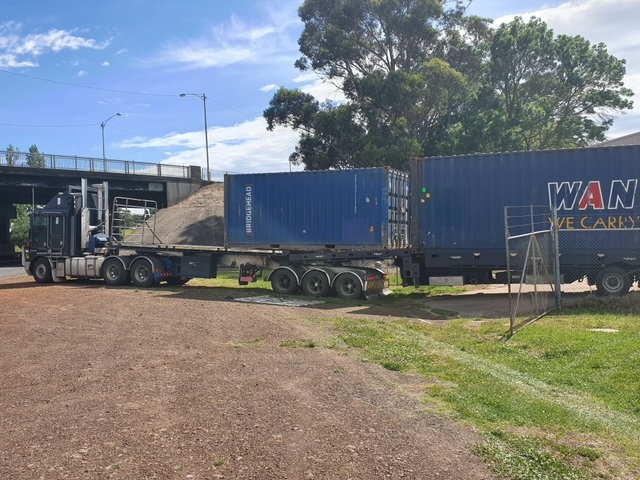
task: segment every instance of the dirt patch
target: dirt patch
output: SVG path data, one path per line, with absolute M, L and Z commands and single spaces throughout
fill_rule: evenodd
M 215 183 L 202 187 L 177 204 L 167 208 L 159 210 L 155 216 L 150 218 L 127 239 L 127 243 L 160 243 L 166 245 L 212 246 L 223 247 L 225 236 L 224 209 L 224 183 Z
M 335 311 L 223 301 L 215 288 L 198 290 L 200 299 L 189 294 L 189 289 L 107 289 L 99 282 L 39 286 L 25 276 L 0 281 L 0 334 L 4 342 L 0 354 L 3 373 L 0 383 L 0 478 L 31 479 L 49 478 L 192 479 L 232 478 L 251 479 L 377 479 L 381 478 L 440 479 L 493 479 L 486 465 L 471 452 L 479 439 L 472 430 L 424 411 L 422 378 L 390 371 L 360 361 L 352 351 L 335 344 L 335 333 L 323 319 L 335 316 Z

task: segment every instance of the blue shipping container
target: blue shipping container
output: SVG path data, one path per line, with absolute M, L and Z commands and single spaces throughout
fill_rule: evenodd
M 308 251 L 318 249 L 388 249 L 405 248 L 408 244 L 408 205 L 409 183 L 408 174 L 388 168 L 361 169 L 225 175 L 225 243 L 228 248 L 271 248 Z
M 589 235 L 590 241 L 601 240 L 611 247 L 616 235 L 629 234 L 640 227 L 640 204 L 638 184 L 640 180 L 640 145 L 544 151 L 517 152 L 414 159 L 411 166 L 412 210 L 412 248 L 428 249 L 433 263 L 445 265 L 448 261 L 442 257 L 464 251 L 481 253 L 492 248 L 495 254 L 490 260 L 504 262 L 505 236 L 505 207 L 526 205 L 557 206 L 560 231 L 599 230 L 608 235 Z M 446 254 L 438 256 L 439 249 Z

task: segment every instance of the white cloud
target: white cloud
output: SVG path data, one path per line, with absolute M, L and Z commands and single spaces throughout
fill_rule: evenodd
M 0 25 L 0 60 L 2 66 L 34 67 L 39 65 L 32 58 L 51 52 L 59 52 L 63 50 L 77 50 L 83 48 L 102 50 L 107 47 L 111 40 L 100 42 L 92 39 L 74 35 L 75 30 L 68 31 L 64 30 L 52 29 L 45 33 L 37 33 L 23 34 L 24 26 L 17 22 L 5 22 Z
M 81 70 L 77 73 L 78 78 L 79 77 L 85 76 L 89 73 L 87 71 Z
M 342 91 L 334 84 L 330 82 L 316 77 L 314 81 L 297 87 L 304 92 L 312 95 L 321 102 L 328 100 L 335 102 L 344 102 L 346 99 Z
M 157 63 L 179 64 L 188 69 L 194 69 L 214 67 L 222 67 L 241 62 L 248 61 L 253 57 L 253 53 L 250 48 L 229 47 L 215 48 L 207 46 L 206 42 L 200 41 L 193 41 L 167 47 L 161 54 L 161 59 L 158 59 Z
M 101 65 L 105 67 L 107 67 L 111 65 L 108 61 L 104 61 Z
M 72 35 L 71 32 L 63 30 L 51 30 L 44 34 L 31 34 L 21 39 L 18 44 L 14 46 L 14 53 L 28 55 L 41 55 L 49 51 L 58 52 L 64 49 L 77 50 L 81 48 L 88 48 L 101 50 L 105 48 L 109 45 L 110 41 L 99 43 L 92 39 L 87 39 Z
M 235 173 L 258 172 L 288 171 L 290 167 L 288 159 L 290 153 L 294 151 L 298 138 L 296 133 L 284 128 L 279 128 L 272 132 L 266 131 L 266 121 L 261 117 L 246 122 L 228 127 L 215 127 L 209 129 L 210 165 L 214 179 L 220 180 L 225 172 Z M 206 169 L 206 154 L 204 146 L 204 135 L 202 131 L 182 133 L 172 133 L 162 137 L 148 139 L 140 138 L 132 138 L 120 143 L 118 148 L 161 148 L 169 156 L 161 163 L 185 165 L 198 165 Z M 301 166 L 293 166 L 293 170 L 301 170 Z
M 178 65 L 185 69 L 197 69 L 226 66 L 241 63 L 260 64 L 293 63 L 298 54 L 297 46 L 295 41 L 301 25 L 295 13 L 296 6 L 292 3 L 274 12 L 270 12 L 260 25 L 251 25 L 234 16 L 226 23 L 214 26 L 208 34 L 196 39 L 188 40 L 172 40 L 149 62 L 153 64 L 170 65 Z
M 320 101 L 329 100 L 338 102 L 346 100 L 341 90 L 334 84 L 328 81 L 322 79 L 316 74 L 312 72 L 297 76 L 291 81 L 295 84 L 295 88 L 312 95 Z M 269 92 L 277 90 L 279 86 L 275 84 L 269 84 L 259 89 L 264 92 Z
M 33 67 L 37 67 L 39 63 L 28 60 L 19 60 L 16 55 L 8 53 L 0 53 L 0 67 L 5 68 L 14 68 Z

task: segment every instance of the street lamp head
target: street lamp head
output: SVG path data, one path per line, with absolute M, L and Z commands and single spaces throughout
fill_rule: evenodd
M 121 113 L 117 113 L 116 116 L 121 116 L 122 114 Z
M 206 101 L 206 96 L 204 93 L 200 94 L 196 93 L 183 93 L 179 94 L 179 97 L 185 97 L 190 96 L 197 97 L 204 101 Z

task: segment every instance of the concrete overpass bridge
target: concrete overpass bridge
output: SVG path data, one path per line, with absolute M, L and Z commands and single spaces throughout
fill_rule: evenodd
M 12 152 L 0 151 L 0 253 L 11 251 L 9 232 L 10 222 L 16 215 L 15 204 L 44 204 L 57 193 L 64 190 L 69 185 L 80 185 L 81 178 L 87 178 L 90 184 L 105 181 L 109 181 L 110 199 L 119 196 L 155 200 L 160 208 L 168 207 L 177 203 L 205 184 L 202 169 L 197 166 L 181 166 L 129 161 L 36 153 Z

